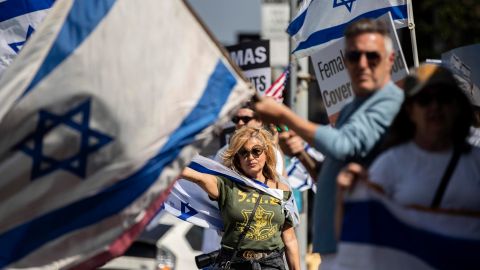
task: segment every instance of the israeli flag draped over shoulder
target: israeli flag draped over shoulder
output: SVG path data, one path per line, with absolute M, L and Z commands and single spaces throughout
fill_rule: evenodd
M 54 0 L 0 0 L 0 78 L 6 68 L 18 54 L 28 38 L 32 35 L 46 15 Z
M 347 198 L 345 203 L 342 233 L 337 255 L 331 268 L 337 270 L 370 269 L 374 270 L 387 269 L 397 270 L 410 269 L 422 270 L 445 269 L 480 269 L 480 264 L 478 257 L 480 246 L 480 215 L 455 213 L 455 214 L 429 210 L 420 210 L 399 205 L 374 191 L 370 189 L 363 183 L 358 183 L 353 192 Z
M 202 227 L 223 231 L 223 224 L 217 202 L 209 199 L 207 193 L 201 189 L 198 185 L 184 179 L 180 179 L 175 184 L 168 198 L 163 207 L 165 211 L 181 219 Z M 245 177 L 215 161 L 198 155 L 194 157 L 189 167 L 199 172 L 225 177 L 232 181 L 248 186 L 253 187 L 282 201 L 282 205 L 287 212 L 292 218 L 295 227 L 299 222 L 299 213 L 293 195 L 286 201 L 283 200 L 283 191 L 270 188 L 262 182 Z M 288 184 L 287 180 L 282 181 Z
M 288 27 L 287 32 L 293 38 L 292 52 L 299 58 L 307 56 L 320 49 L 326 46 L 331 42 L 339 38 L 343 37 L 345 27 L 350 23 L 361 18 L 377 18 L 391 11 L 392 16 L 397 28 L 407 27 L 407 0 L 309 0 L 305 0 L 302 5 L 297 15 L 292 20 Z
M 234 110 L 254 93 L 226 58 L 219 47 L 204 30 L 183 0 L 144 0 L 140 1 L 120 0 L 57 0 L 43 22 L 0 79 L 0 246 L 0 269 L 94 269 L 112 257 L 122 254 L 160 208 L 179 171 L 186 165 L 197 151 L 212 139 L 213 132 L 229 119 Z

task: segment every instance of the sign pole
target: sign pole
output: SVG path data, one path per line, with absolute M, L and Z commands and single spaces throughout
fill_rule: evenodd
M 407 4 L 408 22 L 408 27 L 410 31 L 411 41 L 412 45 L 412 49 L 414 64 L 415 67 L 418 67 L 419 65 L 418 53 L 416 39 L 415 26 L 414 19 L 412 2 L 411 0 L 407 0 Z

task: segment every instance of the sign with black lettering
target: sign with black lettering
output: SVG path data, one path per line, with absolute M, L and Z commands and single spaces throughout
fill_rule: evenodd
M 242 43 L 236 45 L 225 47 L 229 52 L 231 59 L 244 71 L 244 75 L 248 78 L 255 87 L 260 95 L 263 95 L 264 91 L 270 87 L 271 83 L 270 53 L 269 42 L 268 40 L 260 40 L 258 41 L 254 41 Z
M 316 77 L 324 104 L 331 123 L 335 122 L 336 117 L 345 104 L 350 102 L 354 99 L 354 94 L 350 78 L 346 69 L 344 45 L 345 41 L 344 38 L 341 38 L 311 56 L 312 62 L 315 72 Z M 388 14 L 378 18 L 384 20 L 389 28 L 395 54 L 394 64 L 392 68 L 392 80 L 397 81 L 403 78 L 408 74 L 408 70 L 394 26 L 389 12 Z

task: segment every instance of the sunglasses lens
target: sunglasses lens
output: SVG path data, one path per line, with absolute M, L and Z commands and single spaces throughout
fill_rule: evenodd
M 233 116 L 235 117 L 231 117 L 233 118 L 231 119 L 233 123 L 237 124 L 241 121 L 243 121 L 243 123 L 247 124 L 249 122 L 253 119 L 253 117 L 245 116 Z
M 453 102 L 454 98 L 447 93 L 446 93 L 442 91 L 438 91 L 440 92 L 432 93 L 423 93 L 419 94 L 415 100 L 419 105 L 424 106 L 430 105 L 433 101 L 435 101 L 439 104 L 445 105 L 450 104 Z
M 245 117 L 240 117 L 241 120 L 246 124 L 252 120 L 253 118 L 252 117 L 244 116 Z
M 346 60 L 352 63 L 357 63 L 359 62 L 362 55 L 365 54 L 367 59 L 370 63 L 377 63 L 380 59 L 380 54 L 377 52 L 366 52 L 354 51 L 350 51 L 346 53 Z
M 242 150 L 241 148 L 238 152 L 238 156 L 239 154 L 242 158 L 246 158 L 250 153 L 250 152 L 242 148 Z
M 415 100 L 419 105 L 424 106 L 429 105 L 432 101 L 433 99 L 431 94 L 419 94 Z
M 367 52 L 366 55 L 368 61 L 373 62 L 371 61 L 375 62 L 379 61 L 380 57 L 380 55 L 376 52 Z
M 253 156 L 256 158 L 258 158 L 263 152 L 263 148 L 259 147 L 253 147 L 251 151 Z
M 361 53 L 358 51 L 349 51 L 351 52 L 347 52 L 346 55 L 347 61 L 352 62 L 358 62 L 361 56 Z
M 242 158 L 246 158 L 251 155 L 249 154 L 251 153 L 254 158 L 258 158 L 263 152 L 263 147 L 259 146 L 254 146 L 250 151 L 243 148 L 238 151 L 238 156 L 239 154 Z

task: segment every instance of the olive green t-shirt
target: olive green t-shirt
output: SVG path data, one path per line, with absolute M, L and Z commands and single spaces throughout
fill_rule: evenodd
M 256 202 L 259 197 L 259 191 L 253 188 L 242 185 L 223 177 L 217 177 L 217 183 L 219 191 L 218 203 L 224 225 L 224 232 L 221 243 L 225 247 L 234 248 L 237 244 L 239 237 L 248 221 Z M 284 245 L 281 236 L 283 226 L 292 226 L 292 221 L 290 218 L 286 219 L 286 210 L 282 208 L 280 200 L 267 194 L 262 194 L 260 202 L 255 213 L 254 217 L 244 238 L 240 244 L 239 249 L 260 250 L 272 250 L 284 248 Z M 284 200 L 288 199 L 291 195 L 291 191 L 284 191 Z

